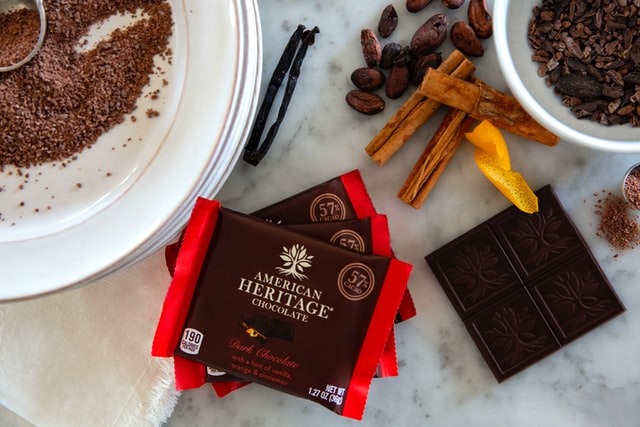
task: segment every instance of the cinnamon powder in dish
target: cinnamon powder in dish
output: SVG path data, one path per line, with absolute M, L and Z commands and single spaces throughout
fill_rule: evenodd
M 99 137 L 124 120 L 125 116 L 135 110 L 137 101 L 154 71 L 154 56 L 167 53 L 173 24 L 170 4 L 164 0 L 60 0 L 45 2 L 48 27 L 43 47 L 33 60 L 17 70 L 0 75 L 0 170 L 7 165 L 25 167 L 72 158 L 84 149 L 95 143 Z M 138 17 L 127 27 L 116 29 L 89 50 L 81 51 L 90 29 L 110 18 L 125 13 Z

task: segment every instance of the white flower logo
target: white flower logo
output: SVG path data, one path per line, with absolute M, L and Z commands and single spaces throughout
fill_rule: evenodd
M 303 274 L 305 268 L 308 268 L 312 266 L 310 261 L 314 258 L 312 255 L 308 255 L 305 247 L 299 244 L 295 244 L 289 249 L 283 246 L 283 251 L 280 255 L 280 257 L 284 262 L 282 267 L 276 267 L 276 270 L 285 275 L 292 276 L 296 279 L 300 280 L 303 279 L 307 279 L 307 275 Z

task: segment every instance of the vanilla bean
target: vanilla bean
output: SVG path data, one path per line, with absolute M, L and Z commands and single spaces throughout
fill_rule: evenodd
M 283 121 L 299 77 L 302 63 L 306 55 L 309 46 L 315 42 L 315 34 L 319 33 L 318 26 L 311 30 L 305 30 L 305 26 L 299 25 L 290 40 L 274 72 L 250 137 L 249 141 L 245 147 L 244 160 L 256 167 L 270 148 Z M 282 102 L 276 119 L 270 128 L 263 142 L 259 144 L 268 116 L 278 90 L 288 70 L 289 74 Z

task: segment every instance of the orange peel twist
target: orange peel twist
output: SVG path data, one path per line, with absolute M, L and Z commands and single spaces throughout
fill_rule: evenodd
M 511 166 L 509 154 L 504 138 L 499 129 L 488 121 L 484 120 L 475 127 L 472 132 L 465 133 L 466 138 L 475 146 L 474 157 L 477 165 L 480 170 L 494 186 L 518 208 L 527 213 L 533 213 L 538 211 L 538 199 L 520 173 L 511 170 Z

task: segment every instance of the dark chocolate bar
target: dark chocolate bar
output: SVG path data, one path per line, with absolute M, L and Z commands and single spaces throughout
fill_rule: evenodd
M 207 365 L 246 381 L 253 381 L 318 403 L 344 416 L 361 419 L 369 387 L 393 327 L 394 317 L 406 289 L 411 266 L 392 257 L 358 253 L 291 229 L 250 216 L 222 208 L 219 202 L 199 199 L 191 217 L 152 345 L 152 356 L 172 357 L 184 366 L 178 387 L 202 383 Z
M 551 187 L 547 185 L 538 191 L 539 212 L 532 214 L 522 213 L 514 205 L 425 257 L 428 263 L 498 381 L 503 381 L 550 354 L 625 310 L 608 280 Z

